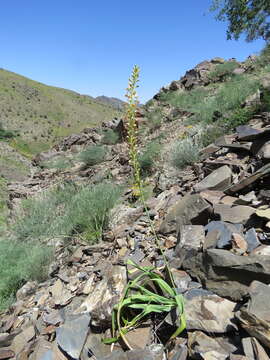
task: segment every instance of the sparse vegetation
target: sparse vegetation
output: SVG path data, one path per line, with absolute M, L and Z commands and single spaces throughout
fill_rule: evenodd
M 82 131 L 86 127 L 94 126 L 99 124 L 103 121 L 109 121 L 113 117 L 118 117 L 122 113 L 110 106 L 99 102 L 89 96 L 81 95 L 72 91 L 45 85 L 8 71 L 0 69 L 0 108 L 1 106 L 0 120 L 5 126 L 5 131 L 13 131 L 14 128 L 19 131 L 20 137 L 13 147 L 19 152 L 30 157 L 45 149 L 44 147 L 50 148 L 52 144 L 57 142 L 64 136 Z M 22 146 L 24 142 L 26 145 Z
M 87 165 L 90 166 L 96 165 L 104 161 L 104 159 L 106 155 L 106 150 L 105 146 L 95 145 L 94 146 L 90 146 L 85 150 L 80 153 L 79 158 L 79 159 Z
M 239 66 L 237 62 L 235 61 L 229 61 L 222 64 L 218 64 L 213 71 L 208 74 L 208 78 L 213 81 L 222 79 L 226 80 L 228 77 L 232 76 L 234 70 Z
M 0 239 L 0 271 L 1 275 L 0 280 L 0 311 L 9 306 L 15 299 L 16 291 L 26 282 L 30 280 L 35 280 L 40 281 L 45 280 L 48 275 L 48 266 L 52 258 L 52 249 L 45 245 L 38 243 L 26 243 L 4 239 Z
M 62 185 L 57 186 L 54 190 L 48 191 L 35 198 L 30 198 L 23 201 L 21 212 L 14 227 L 15 236 L 20 240 L 42 239 L 65 236 L 75 233 L 81 233 L 83 238 L 90 241 L 96 241 L 100 238 L 102 229 L 106 226 L 110 209 L 114 206 L 120 195 L 121 189 L 111 184 L 102 183 L 97 185 L 81 187 L 70 184 Z
M 158 129 L 161 127 L 163 118 L 161 110 L 158 108 L 152 111 L 151 111 L 147 117 L 147 127 L 150 127 L 150 131 L 153 131 Z
M 0 177 L 0 234 L 6 229 L 7 217 L 8 213 L 7 204 L 8 197 L 7 188 L 7 183 L 5 179 Z
M 102 142 L 107 145 L 115 145 L 120 140 L 119 138 L 119 134 L 113 130 L 112 129 L 108 129 L 104 134 L 103 139 L 102 137 Z
M 149 175 L 154 165 L 155 161 L 157 161 L 160 155 L 161 148 L 161 144 L 158 140 L 154 140 L 147 145 L 141 155 L 138 156 L 138 159 L 139 163 L 142 173 L 142 175 Z
M 172 150 L 171 161 L 173 166 L 179 169 L 183 169 L 185 166 L 190 165 L 199 160 L 199 153 L 200 147 L 196 144 L 194 142 L 190 137 L 184 138 L 186 139 L 175 141 L 177 142 L 173 145 Z
M 57 157 L 56 159 L 52 159 L 42 163 L 41 166 L 48 169 L 53 169 L 64 170 L 72 166 L 72 164 L 71 160 L 65 157 Z

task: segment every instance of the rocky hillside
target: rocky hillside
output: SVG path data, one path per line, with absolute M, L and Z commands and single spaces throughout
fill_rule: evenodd
M 111 119 L 119 114 L 118 110 L 108 104 L 102 103 L 89 96 L 79 94 L 69 90 L 48 86 L 8 71 L 0 69 L 0 124 L 6 130 L 13 131 L 19 137 L 13 137 L 12 146 L 22 153 L 28 155 L 35 154 L 46 149 L 63 137 L 88 127 L 94 126 Z
M 269 64 L 264 53 L 260 58 L 250 58 L 244 63 L 214 59 L 198 65 L 179 80 L 162 89 L 146 106 L 138 111 L 139 159 L 143 178 L 144 204 L 131 191 L 131 171 L 128 155 L 128 146 L 125 140 L 126 123 L 115 120 L 67 137 L 48 151 L 40 153 L 32 162 L 32 175 L 21 181 L 0 184 L 0 193 L 4 186 L 9 196 L 1 202 L 5 215 L 0 246 L 0 304 L 2 311 L 0 318 L 0 359 L 96 359 L 100 360 L 115 359 L 184 360 L 188 359 L 249 360 L 266 360 L 270 358 L 270 309 L 268 300 L 270 279 L 270 185 L 270 91 Z M 126 309 L 121 325 L 125 327 L 140 310 L 149 292 L 157 296 L 164 310 L 148 316 L 131 326 L 130 331 L 112 346 L 103 343 L 102 339 L 110 337 L 113 308 L 125 295 L 124 288 L 143 270 L 152 276 L 152 281 L 138 282 L 142 287 L 133 286 L 132 308 Z M 179 314 L 174 306 L 168 306 L 177 299 L 184 299 L 184 313 L 187 328 L 176 337 L 170 339 L 179 326 Z M 175 282 L 168 278 L 163 253 L 166 258 Z M 141 270 L 134 268 L 129 261 L 139 264 Z M 158 288 L 162 278 L 168 286 Z
M 123 101 L 117 98 L 113 97 L 109 97 L 102 95 L 104 96 L 99 96 L 94 99 L 97 101 L 103 103 L 107 105 L 109 105 L 118 110 L 123 110 L 124 108 L 126 103 Z

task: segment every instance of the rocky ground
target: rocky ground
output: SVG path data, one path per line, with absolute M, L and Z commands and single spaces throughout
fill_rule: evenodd
M 180 360 L 193 359 L 216 360 L 265 360 L 270 359 L 270 224 L 270 112 L 255 115 L 248 125 L 239 126 L 233 134 L 223 136 L 201 151 L 203 160 L 187 168 L 165 182 L 160 174 L 154 173 L 150 180 L 154 189 L 153 196 L 146 201 L 149 216 L 140 202 L 130 203 L 131 194 L 127 190 L 123 202 L 114 209 L 108 229 L 103 235 L 103 241 L 95 245 L 88 245 L 75 237 L 67 244 L 61 240 L 54 242 L 56 254 L 55 261 L 50 267 L 49 280 L 41 284 L 29 281 L 17 293 L 17 302 L 0 316 L 0 359 L 36 360 L 77 359 Z M 163 276 L 164 260 L 156 244 L 150 222 L 152 222 L 173 274 L 178 293 L 184 295 L 187 329 L 172 341 L 166 342 L 175 329 L 174 314 L 164 314 L 159 318 L 151 318 L 128 334 L 130 349 L 118 345 L 104 345 L 101 340 L 110 335 L 111 318 L 114 305 L 119 302 L 129 278 L 126 262 L 128 258 L 141 265 L 154 265 Z M 72 168 L 64 171 L 50 169 L 38 171 L 22 183 L 9 183 L 10 199 L 10 209 L 15 208 L 20 199 L 36 193 L 47 187 L 64 180 L 95 183 L 105 179 L 109 171 L 115 182 L 122 183 L 130 176 L 126 142 L 111 146 L 105 163 L 88 168 L 79 163 Z M 86 145 L 99 143 L 102 137 L 97 129 L 89 129 L 78 135 L 73 135 L 65 139 L 51 151 L 40 155 L 35 159 L 34 164 L 65 154 L 70 156 Z M 110 123 L 103 126 L 109 127 L 121 129 L 121 124 Z

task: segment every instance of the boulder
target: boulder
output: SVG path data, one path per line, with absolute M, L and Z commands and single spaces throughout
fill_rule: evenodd
M 211 337 L 200 331 L 195 331 L 188 334 L 188 346 L 190 354 L 193 359 L 211 360 L 226 360 L 231 353 L 236 351 L 237 347 L 232 343 L 231 339 L 228 339 L 223 336 L 222 337 L 212 336 Z
M 248 294 L 248 288 L 252 281 L 257 280 L 270 285 L 270 258 L 266 256 L 244 256 L 236 255 L 227 250 L 211 249 L 207 249 L 203 254 L 199 253 L 191 257 L 189 253 L 186 258 L 182 259 L 180 264 L 189 275 L 196 279 L 199 279 L 206 287 L 208 289 L 223 297 L 229 298 L 234 301 L 238 301 Z
M 267 285 L 258 281 L 253 281 L 248 290 L 250 297 L 247 307 L 242 307 L 238 315 L 238 319 L 239 319 L 243 328 L 252 336 L 258 339 L 258 340 L 269 348 L 270 348 L 270 305 L 269 301 L 270 293 L 270 287 Z
M 78 315 L 71 315 L 67 318 L 65 322 L 61 327 L 57 329 L 56 334 L 56 340 L 59 347 L 67 354 L 74 359 L 79 359 L 86 339 L 89 331 L 90 318 L 89 314 L 82 314 Z
M 243 205 L 233 206 L 222 204 L 216 204 L 214 207 L 214 213 L 219 215 L 221 220 L 224 221 L 232 223 L 240 223 L 244 224 L 248 222 L 248 221 L 251 217 L 256 211 L 257 210 L 253 208 L 248 206 Z
M 202 289 L 193 289 L 184 294 L 185 304 L 185 313 L 187 324 L 187 330 L 201 330 L 206 332 L 221 333 L 229 332 L 237 329 L 237 328 L 234 322 L 234 312 L 236 304 L 213 293 Z
M 194 186 L 194 190 L 198 192 L 201 191 L 209 189 L 210 190 L 219 190 L 223 191 L 224 190 L 230 186 L 231 182 L 232 173 L 230 168 L 226 165 L 221 167 L 214 171 L 206 177 L 200 182 Z
M 165 235 L 174 232 L 179 231 L 182 225 L 195 224 L 193 225 L 199 224 L 197 225 L 207 224 L 209 216 L 210 206 L 200 195 L 196 194 L 192 195 L 188 194 L 182 198 L 171 208 L 163 221 L 160 226 L 159 232 Z

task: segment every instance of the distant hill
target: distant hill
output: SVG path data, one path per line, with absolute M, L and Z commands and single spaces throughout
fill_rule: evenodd
M 99 96 L 94 99 L 99 102 L 104 104 L 109 105 L 118 110 L 123 110 L 124 107 L 126 103 L 123 101 L 117 98 L 113 97 L 109 97 L 102 95 L 104 96 Z
M 45 85 L 27 78 L 0 68 L 0 126 L 6 130 L 17 131 L 19 135 L 16 139 L 11 142 L 12 146 L 23 153 L 31 154 L 35 154 L 48 148 L 64 136 L 81 131 L 83 128 L 97 125 L 104 121 L 108 121 L 119 115 L 120 106 L 116 109 L 110 102 L 105 103 L 97 100 L 90 96 L 85 95 L 81 95 L 73 91 Z

